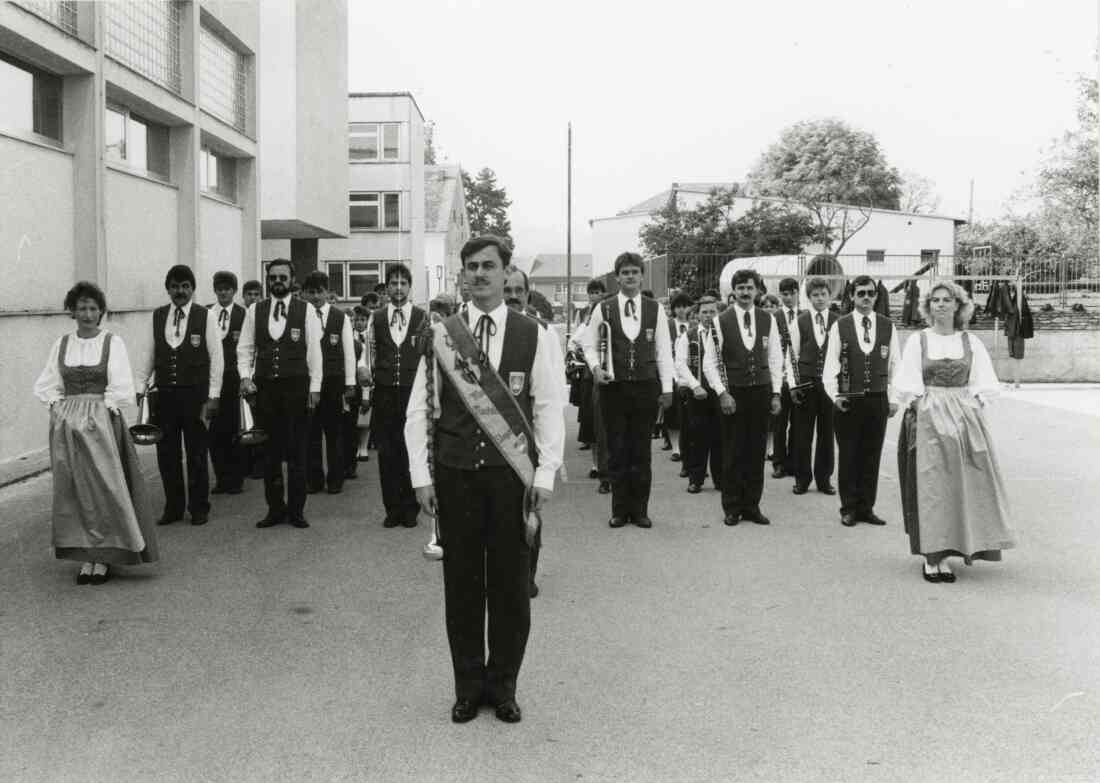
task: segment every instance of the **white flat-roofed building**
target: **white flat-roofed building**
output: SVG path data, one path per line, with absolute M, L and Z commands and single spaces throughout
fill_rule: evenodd
M 424 266 L 427 272 L 428 290 L 426 298 L 430 299 L 441 293 L 459 294 L 461 269 L 460 250 L 470 236 L 470 231 L 460 166 L 454 165 L 426 165 L 425 170 L 425 211 Z

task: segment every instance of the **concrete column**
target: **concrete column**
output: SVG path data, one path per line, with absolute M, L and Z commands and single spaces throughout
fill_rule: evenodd
M 74 154 L 73 168 L 74 180 L 74 272 L 75 278 L 93 281 L 108 291 L 108 277 L 104 215 L 105 99 L 105 83 L 103 74 L 102 23 L 104 10 L 101 4 L 90 4 L 80 12 L 81 30 L 90 36 L 96 48 L 96 73 L 66 76 L 63 85 L 63 138 Z

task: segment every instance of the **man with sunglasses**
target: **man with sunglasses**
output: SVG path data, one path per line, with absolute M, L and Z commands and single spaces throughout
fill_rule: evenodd
M 834 423 L 838 448 L 838 482 L 841 501 L 841 523 L 848 528 L 861 521 L 874 525 L 886 524 L 873 510 L 877 494 L 879 467 L 888 418 L 894 415 L 898 408 L 893 382 L 898 355 L 898 340 L 891 320 L 873 311 L 878 293 L 876 282 L 866 274 L 853 280 L 855 311 L 838 319 L 829 330 L 822 380 L 824 391 L 836 407 Z
M 309 438 L 309 416 L 319 402 L 323 376 L 322 329 L 317 317 L 309 318 L 307 302 L 290 295 L 295 273 L 292 262 L 286 259 L 275 259 L 267 264 L 267 280 L 271 297 L 248 307 L 237 348 L 238 370 L 241 378 L 240 391 L 242 396 L 256 395 L 257 419 L 266 432 L 264 484 L 268 513 L 256 526 L 266 528 L 285 521 L 298 528 L 310 527 L 304 516 L 307 458 Z M 282 475 L 282 461 L 288 463 L 285 499 Z

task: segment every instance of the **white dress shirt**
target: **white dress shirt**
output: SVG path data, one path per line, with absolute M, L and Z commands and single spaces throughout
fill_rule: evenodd
M 343 351 L 345 386 L 356 386 L 356 361 L 352 331 L 351 318 L 345 315 L 340 337 Z M 309 307 L 313 314 L 318 317 L 320 339 L 324 339 L 324 331 L 332 305 L 326 302 L 318 309 L 311 305 Z
M 672 393 L 675 373 L 672 344 L 666 315 L 662 307 L 658 306 L 655 334 L 655 346 L 658 369 L 662 393 Z M 599 364 L 599 357 L 597 347 L 599 324 L 603 323 L 602 306 L 597 304 L 588 325 L 579 339 L 584 351 L 585 359 L 593 371 Z M 629 298 L 620 292 L 615 298 L 620 314 L 620 321 L 624 335 L 633 342 L 641 332 L 642 304 L 643 298 L 640 294 L 634 298 L 634 315 L 626 317 L 626 303 Z
M 307 308 L 305 323 L 305 334 L 310 392 L 320 392 L 323 378 L 323 356 L 320 343 L 322 332 L 315 312 L 311 313 L 312 305 L 304 303 Z M 256 352 L 255 332 L 256 328 L 255 314 L 257 302 L 248 307 L 237 346 L 238 371 L 241 379 L 252 379 Z M 292 299 L 289 294 L 281 299 L 272 296 L 267 328 L 270 336 L 275 340 L 280 339 L 284 333 Z M 275 319 L 276 303 L 282 301 L 285 309 L 279 319 Z
M 721 355 L 724 344 L 724 337 L 720 324 L 720 316 L 715 316 L 712 328 L 717 330 L 717 347 L 714 340 L 707 340 L 704 347 L 703 368 L 704 374 L 712 389 L 720 396 L 727 390 L 721 379 L 720 362 L 724 361 Z M 773 395 L 781 392 L 784 367 L 782 347 L 777 324 L 773 323 L 765 346 Z M 755 308 L 745 310 L 735 303 L 726 312 L 733 311 L 743 344 L 751 353 L 758 333 Z M 749 314 L 750 327 L 746 328 L 744 321 L 745 312 Z
M 698 378 L 693 374 L 689 365 L 689 331 L 682 334 L 677 338 L 676 347 L 674 352 L 677 382 L 688 387 L 693 391 L 702 385 L 702 377 Z M 705 343 L 711 340 L 704 326 L 701 324 L 696 327 L 698 333 L 701 350 L 705 350 Z
M 563 460 L 565 429 L 563 408 L 566 401 L 559 363 L 555 368 L 554 351 L 560 352 L 555 332 L 539 327 L 534 362 L 531 373 L 532 423 L 538 460 L 533 485 L 548 491 L 553 491 L 555 475 Z M 418 488 L 432 485 L 432 478 L 428 463 L 426 411 L 427 404 L 425 360 L 422 356 L 418 367 L 406 413 L 405 435 L 412 486 Z M 490 315 L 497 331 L 489 338 L 488 359 L 494 369 L 499 367 L 504 341 L 508 309 L 503 303 L 489 313 L 484 313 L 471 301 L 468 308 L 468 322 L 473 330 L 482 315 Z M 435 371 L 435 389 L 434 414 L 437 419 L 441 412 L 439 392 L 442 383 L 441 370 L 437 361 Z
M 840 371 L 840 341 L 838 329 L 840 318 L 830 328 L 822 379 L 824 390 L 830 399 L 835 400 L 838 392 L 838 378 Z M 876 346 L 877 334 L 877 314 L 873 311 L 866 316 L 870 323 L 870 341 L 865 341 L 862 322 L 864 316 L 857 310 L 852 311 L 857 338 L 856 343 L 865 356 L 869 356 Z M 894 387 L 894 378 L 899 355 L 899 347 L 896 327 L 891 330 L 889 346 L 887 393 L 889 403 L 897 403 L 897 393 Z
M 64 361 L 67 367 L 96 366 L 100 363 L 107 336 L 111 336 L 111 349 L 107 367 L 107 384 L 104 394 L 104 401 L 108 408 L 114 410 L 135 404 L 135 386 L 127 351 L 121 338 L 102 328 L 96 336 L 89 338 L 80 338 L 75 332 L 69 334 Z M 44 368 L 34 385 L 34 395 L 49 406 L 64 397 L 64 386 L 58 363 L 59 354 L 62 338 L 58 337 L 53 343 Z
M 224 367 L 224 358 L 221 340 L 223 336 L 216 322 L 216 316 L 208 309 L 205 330 L 205 340 L 210 360 L 208 399 L 216 399 L 220 397 Z M 180 309 L 183 315 L 178 325 L 178 333 L 174 321 L 177 308 L 174 304 L 170 305 L 164 327 L 164 336 L 170 348 L 177 349 L 187 339 L 189 318 L 193 303 L 192 299 Z M 139 386 L 144 392 L 155 383 L 155 339 L 147 352 L 142 367 L 142 380 Z
M 230 305 L 224 307 L 217 303 L 207 308 L 211 317 L 213 317 L 223 339 L 227 336 L 230 328 L 234 304 L 230 302 Z M 225 316 L 223 320 L 222 316 L 223 312 Z
M 407 334 L 412 311 L 412 304 L 407 302 L 399 308 L 394 307 L 392 303 L 387 305 L 386 312 L 387 321 L 389 328 L 391 338 L 396 346 L 401 346 Z M 399 318 L 395 325 L 393 321 L 394 315 L 399 309 L 405 318 Z

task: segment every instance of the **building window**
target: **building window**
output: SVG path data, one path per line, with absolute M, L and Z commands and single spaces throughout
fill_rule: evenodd
M 351 161 L 399 161 L 400 150 L 399 146 L 400 130 L 400 123 L 350 123 L 349 128 L 349 155 Z
M 365 294 L 373 292 L 378 284 L 384 281 L 387 267 L 401 261 L 391 260 L 376 260 L 372 261 L 327 261 L 325 265 L 330 282 L 330 291 L 336 293 L 341 300 L 351 300 L 357 303 Z
M 247 102 L 250 71 L 248 58 L 205 27 L 200 29 L 200 105 L 205 110 L 243 132 L 247 130 Z
M 204 192 L 217 195 L 231 201 L 236 201 L 236 159 L 220 155 L 207 148 L 202 148 L 200 155 L 200 189 Z
M 77 36 L 77 3 L 73 0 L 17 0 L 16 4 L 74 36 Z
M 344 299 L 345 285 L 344 274 L 345 270 L 343 262 L 327 262 L 326 269 L 329 279 L 329 291 L 336 294 L 340 299 Z
M 58 142 L 61 142 L 61 104 L 62 85 L 61 78 L 0 55 L 0 127 L 10 131 L 36 134 Z
M 124 108 L 108 106 L 106 111 L 105 140 L 107 158 L 141 173 L 167 181 L 169 177 L 169 135 L 167 127 L 156 124 L 134 115 Z
M 386 193 L 350 193 L 349 198 L 349 221 L 351 230 L 399 230 L 401 226 L 400 211 L 400 193 L 396 192 Z
M 885 259 L 885 250 L 869 250 L 866 251 L 866 259 L 867 263 L 884 263 Z
M 938 260 L 940 253 L 939 249 L 922 249 L 920 254 L 921 258 L 921 266 L 936 264 Z
M 179 2 L 146 2 L 142 0 L 116 0 L 105 4 L 105 48 L 109 56 L 160 85 L 178 94 L 181 90 L 180 36 L 181 12 Z

